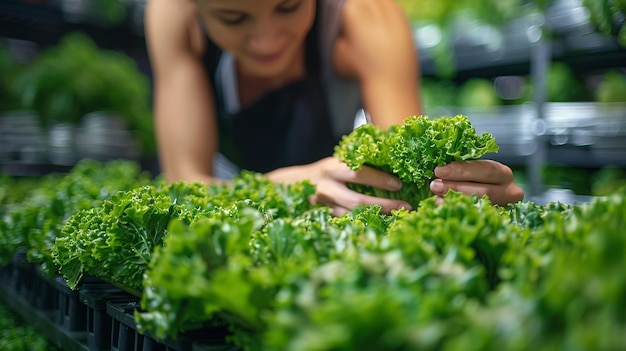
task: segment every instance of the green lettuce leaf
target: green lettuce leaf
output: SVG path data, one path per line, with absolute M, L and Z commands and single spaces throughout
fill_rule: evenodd
M 368 195 L 405 200 L 416 208 L 420 201 L 432 195 L 429 189 L 429 182 L 434 179 L 434 168 L 455 161 L 461 161 L 477 159 L 490 152 L 497 152 L 499 148 L 491 134 L 487 133 L 477 134 L 467 116 L 461 115 L 432 118 L 423 115 L 407 117 L 403 125 L 390 127 L 386 130 L 371 124 L 362 125 L 349 134 L 343 137 L 335 149 L 334 155 L 353 170 L 358 170 L 366 165 L 398 176 L 403 183 L 403 188 L 396 192 L 386 191 L 363 185 L 349 184 L 352 189 Z

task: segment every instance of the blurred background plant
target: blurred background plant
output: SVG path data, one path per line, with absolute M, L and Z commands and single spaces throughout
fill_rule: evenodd
M 20 107 L 16 92 L 12 88 L 15 80 L 23 68 L 23 64 L 17 60 L 9 49 L 8 46 L 0 45 L 0 111 L 5 111 L 15 109 Z
M 543 33 L 549 37 L 551 35 L 549 26 L 545 25 L 544 14 L 549 7 L 559 2 L 558 0 L 427 0 L 420 1 L 407 0 L 396 0 L 405 10 L 415 27 L 418 34 L 418 43 L 423 49 L 427 49 L 432 56 L 436 66 L 437 75 L 444 77 L 452 77 L 456 72 L 454 58 L 455 42 L 463 37 L 462 41 L 472 40 L 471 33 L 479 33 L 475 39 L 495 46 L 502 37 L 504 26 L 525 16 L 529 16 L 529 21 L 536 21 L 537 26 L 542 28 Z M 573 0 L 580 3 L 580 8 L 584 8 L 583 14 L 588 17 L 598 31 L 608 36 L 614 36 L 621 47 L 626 47 L 626 0 Z
M 34 327 L 17 318 L 14 313 L 1 303 L 0 305 L 0 351 L 15 351 L 19 350 L 42 351 L 58 351 L 59 349 L 48 340 Z
M 12 92 L 18 99 L 20 108 L 36 112 L 42 127 L 46 129 L 55 124 L 69 124 L 78 125 L 88 113 L 101 111 L 120 117 L 139 142 L 143 153 L 153 154 L 155 149 L 154 142 L 151 111 L 151 95 L 149 79 L 139 71 L 136 62 L 122 52 L 99 48 L 93 40 L 82 32 L 72 32 L 63 37 L 59 43 L 44 50 L 13 77 Z
M 616 36 L 619 43 L 622 47 L 626 47 L 626 0 L 582 0 L 583 4 L 588 10 L 592 21 L 597 26 L 598 30 L 607 35 Z

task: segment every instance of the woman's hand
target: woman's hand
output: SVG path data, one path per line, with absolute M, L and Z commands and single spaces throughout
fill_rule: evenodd
M 368 185 L 385 190 L 396 191 L 400 189 L 402 184 L 398 178 L 389 174 L 366 166 L 357 171 L 350 170 L 345 163 L 333 157 L 328 157 L 314 163 L 302 166 L 291 167 L 280 169 L 271 172 L 266 175 L 274 181 L 289 183 L 304 179 L 308 179 L 316 186 L 317 192 L 311 199 L 311 203 L 318 203 L 331 207 L 333 215 L 340 216 L 360 205 L 380 205 L 383 213 L 389 214 L 391 210 L 403 208 L 412 209 L 409 204 L 400 200 L 380 198 L 358 193 L 348 188 L 347 183 L 355 183 Z
M 316 194 L 311 197 L 311 202 L 325 205 L 331 207 L 333 215 L 340 216 L 362 205 L 381 205 L 382 212 L 388 214 L 393 210 L 403 208 L 411 210 L 411 206 L 404 201 L 393 199 L 380 198 L 362 194 L 348 188 L 347 183 L 363 184 L 391 191 L 397 191 L 401 189 L 402 183 L 397 177 L 373 168 L 365 166 L 357 171 L 350 170 L 343 162 L 333 157 L 328 157 L 311 164 L 284 168 L 267 173 L 268 178 L 277 182 L 292 183 L 305 179 L 310 180 L 317 188 Z M 524 195 L 522 189 L 515 184 L 512 172 L 510 168 L 498 162 L 489 160 L 479 160 L 475 161 L 453 162 L 445 166 L 435 168 L 436 179 L 431 182 L 430 189 L 437 196 L 440 204 L 446 192 L 450 189 L 468 194 L 487 195 L 494 204 L 504 205 L 522 200 Z
M 475 161 L 453 162 L 444 166 L 440 166 L 435 169 L 435 173 L 436 179 L 431 182 L 430 188 L 433 193 L 438 196 L 438 202 L 442 202 L 444 194 L 450 189 L 467 194 L 476 194 L 480 196 L 487 195 L 492 203 L 500 205 L 505 205 L 517 202 L 522 200 L 524 196 L 523 190 L 514 182 L 513 173 L 509 167 L 501 163 L 490 160 L 477 160 Z

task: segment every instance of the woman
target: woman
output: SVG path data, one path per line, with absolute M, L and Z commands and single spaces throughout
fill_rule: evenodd
M 316 185 L 317 194 L 310 200 L 333 207 L 334 215 L 340 215 L 359 205 L 379 204 L 386 213 L 394 209 L 411 206 L 399 200 L 374 198 L 347 189 L 346 182 L 362 183 L 389 190 L 398 190 L 402 183 L 394 176 L 369 168 L 353 171 L 332 156 L 332 150 L 342 135 L 352 131 L 356 111 L 362 106 L 372 122 L 385 128 L 403 122 L 404 118 L 422 113 L 419 97 L 419 66 L 409 22 L 394 0 L 149 0 L 146 11 L 146 37 L 154 78 L 156 129 L 161 167 L 167 180 L 219 181 L 217 162 L 226 159 L 235 173 L 242 169 L 263 172 L 274 181 L 288 183 L 308 179 Z M 489 196 L 494 203 L 504 204 L 521 200 L 524 192 L 514 183 L 511 169 L 498 162 L 482 160 L 452 164 L 436 168 L 431 190 L 440 197 L 449 189 Z

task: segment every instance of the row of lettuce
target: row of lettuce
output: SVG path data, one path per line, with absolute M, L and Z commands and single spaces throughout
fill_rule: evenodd
M 14 315 L 10 309 L 0 302 L 0 351 L 13 351 L 20 350 L 43 351 L 59 351 L 59 349 L 48 340 L 33 326 L 25 323 Z
M 362 206 L 336 218 L 330 208 L 309 203 L 316 187 L 307 180 L 292 184 L 273 183 L 261 174 L 243 171 L 228 183 L 209 185 L 180 182 L 169 183 L 150 177 L 131 161 L 97 162 L 85 159 L 69 173 L 34 179 L 1 178 L 0 264 L 8 264 L 19 251 L 46 274 L 63 276 L 71 289 L 79 289 L 86 276 L 98 277 L 139 297 L 142 305 L 134 314 L 138 329 L 160 338 L 175 338 L 189 331 L 211 332 L 213 325 L 230 327 L 228 340 L 245 351 L 402 350 L 626 350 L 626 242 L 623 228 L 626 223 L 626 188 L 588 203 L 573 205 L 554 203 L 539 205 L 526 200 L 506 207 L 493 205 L 488 198 L 449 192 L 440 206 L 427 190 L 435 166 L 457 160 L 476 159 L 499 148 L 490 134 L 478 135 L 464 115 L 434 120 L 421 116 L 407 119 L 403 125 L 384 130 L 365 124 L 341 140 L 334 154 L 355 171 L 365 165 L 396 174 L 404 183 L 403 189 L 395 194 L 351 184 L 354 190 L 374 195 L 399 197 L 412 204 L 414 209 L 382 214 L 379 206 Z
M 1 263 L 7 265 L 18 250 L 26 250 L 29 261 L 42 267 L 43 272 L 63 275 L 71 288 L 80 288 L 83 276 L 97 276 L 141 296 L 141 308 L 135 316 L 140 329 L 160 337 L 175 337 L 187 331 L 225 323 L 233 330 L 231 341 L 245 350 L 531 350 L 613 350 L 626 348 L 626 242 L 623 229 L 626 224 L 626 190 L 581 205 L 521 203 L 506 207 L 493 206 L 487 199 L 450 193 L 439 207 L 431 197 L 421 202 L 416 210 L 383 215 L 377 206 L 361 207 L 341 217 L 332 217 L 327 207 L 310 205 L 308 198 L 315 188 L 306 181 L 292 185 L 273 184 L 259 174 L 243 172 L 229 185 L 206 186 L 195 183 L 167 183 L 147 177 L 133 162 L 117 161 L 104 164 L 83 160 L 69 174 L 48 176 L 35 180 L 2 177 Z

